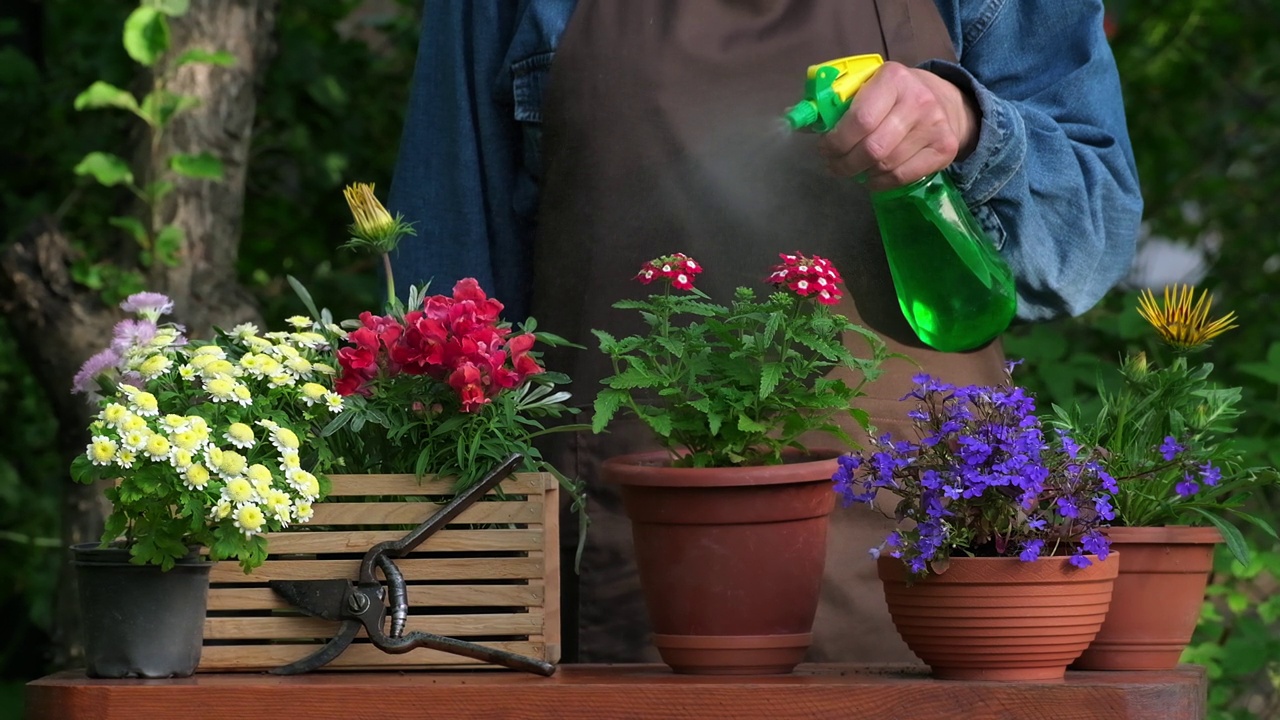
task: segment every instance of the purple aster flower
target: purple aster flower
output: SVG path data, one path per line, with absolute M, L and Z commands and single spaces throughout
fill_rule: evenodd
M 148 319 L 155 320 L 160 316 L 171 312 L 173 308 L 173 303 L 171 299 L 161 293 L 149 292 L 141 292 L 130 295 L 121 303 L 120 308 L 125 311 L 134 313 Z
M 1206 486 L 1216 486 L 1221 479 L 1221 470 L 1213 466 L 1209 461 L 1199 467 L 1201 479 Z
M 1095 555 L 1101 560 L 1106 560 L 1110 552 L 1110 547 L 1109 540 L 1100 532 L 1096 530 L 1090 530 L 1081 537 L 1081 546 L 1085 552 Z
M 111 344 L 111 348 L 122 355 L 130 349 L 146 345 L 154 339 L 157 329 L 155 322 L 148 320 L 140 320 L 126 319 L 116 324 L 113 330 L 113 340 Z
M 1173 436 L 1167 436 L 1158 449 L 1165 461 L 1171 461 L 1180 453 L 1187 448 L 1177 443 Z
M 1024 562 L 1031 562 L 1037 560 L 1041 554 L 1044 543 L 1042 539 L 1030 539 L 1024 544 L 1019 556 L 1020 560 Z
M 1198 492 L 1200 488 L 1199 485 L 1190 474 L 1185 474 L 1183 481 L 1175 484 L 1175 490 L 1181 498 L 1186 498 L 1191 496 Z
M 1079 568 L 1085 568 L 1092 565 L 1092 561 L 1083 554 L 1078 552 L 1077 554 L 1072 555 L 1069 559 L 1069 563 L 1073 566 Z
M 85 361 L 73 379 L 72 394 L 83 394 L 94 395 L 97 388 L 97 378 L 106 371 L 115 368 L 120 360 L 120 356 L 113 350 L 109 348 L 95 354 Z

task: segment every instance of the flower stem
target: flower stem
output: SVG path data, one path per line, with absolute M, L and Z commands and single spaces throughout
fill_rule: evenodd
M 386 275 L 388 308 L 394 306 L 396 299 L 395 285 L 393 271 L 389 253 L 382 253 L 383 264 Z

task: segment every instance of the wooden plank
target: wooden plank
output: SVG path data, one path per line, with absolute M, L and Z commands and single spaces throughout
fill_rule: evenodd
M 543 563 L 539 560 L 522 557 L 497 558 L 480 557 L 476 558 L 455 558 L 399 559 L 396 564 L 407 580 L 453 580 L 530 579 L 543 577 L 544 571 Z M 236 563 L 219 562 L 210 570 L 211 583 L 263 584 L 271 580 L 286 580 L 348 578 L 354 579 L 359 571 L 360 559 L 340 559 L 336 560 L 269 560 L 248 575 L 244 574 Z
M 432 502 L 380 502 L 360 503 L 327 501 L 314 505 L 314 518 L 306 525 L 296 526 L 300 530 L 304 530 L 309 526 L 374 525 L 418 525 L 432 516 L 443 506 Z M 465 509 L 452 524 L 535 524 L 543 522 L 543 503 L 539 500 L 527 501 L 479 502 Z
M 561 657 L 561 619 L 560 586 L 559 498 L 557 485 L 548 488 L 544 507 L 542 560 L 548 580 L 543 607 L 545 623 L 541 636 L 531 636 L 531 640 L 541 639 L 547 646 L 547 659 L 551 662 L 558 662 Z
M 426 477 L 420 482 L 413 474 L 403 475 L 328 475 L 331 485 L 329 497 L 360 496 L 394 496 L 435 495 L 450 496 L 454 494 L 454 481 L 450 478 Z M 518 473 L 499 484 L 501 492 L 511 495 L 543 495 L 548 481 L 555 482 L 555 477 L 547 473 Z M 485 497 L 496 497 L 492 494 Z
M 274 617 L 207 617 L 204 626 L 204 640 L 242 640 L 265 639 L 297 640 L 314 639 L 328 640 L 337 633 L 338 622 L 300 616 L 278 616 Z M 420 631 L 455 637 L 468 637 L 514 635 L 526 636 L 542 630 L 542 612 L 518 613 L 435 615 L 410 615 L 406 623 L 406 631 Z M 360 637 L 367 636 L 362 629 Z
M 526 585 L 411 585 L 407 586 L 408 600 L 411 607 L 450 607 L 473 606 L 511 607 L 542 605 L 544 592 L 541 581 L 533 581 Z M 212 587 L 208 596 L 208 608 L 209 612 L 290 609 L 290 605 L 269 588 L 262 587 L 230 588 Z
M 268 533 L 269 551 L 274 554 L 364 553 L 377 543 L 402 539 L 406 532 L 399 530 L 378 531 L 364 530 L 360 531 Z M 456 552 L 460 551 L 487 552 L 540 550 L 545 542 L 542 529 L 483 529 L 479 530 L 442 530 L 429 537 L 415 552 Z
M 921 718 L 962 718 L 970 720 L 1198 720 L 1204 717 L 1208 684 L 1203 667 L 1185 666 L 1166 672 L 1069 672 L 1064 682 L 937 682 L 917 669 L 860 668 L 848 665 L 801 666 L 793 675 L 721 677 L 678 676 L 658 665 L 577 666 L 565 665 L 550 679 L 517 672 L 373 673 L 316 673 L 285 678 L 255 673 L 201 674 L 183 680 L 89 680 L 80 673 L 61 673 L 27 685 L 27 720 L 133 720 L 180 717 L 184 720 L 210 720 L 233 717 L 276 718 L 376 718 L 380 720 L 414 720 L 425 717 L 464 720 L 498 718 L 592 720 L 603 718 L 663 718 L 697 720 L 764 718 L 773 720 Z M 225 657 L 241 649 L 209 647 L 204 652 Z M 285 655 L 263 665 L 272 667 L 297 658 Z M 352 658 L 367 665 L 375 658 Z M 355 645 L 340 660 L 359 650 Z M 394 655 L 376 659 L 398 661 Z
M 477 660 L 424 648 L 419 648 L 399 655 L 382 652 L 370 643 L 362 641 L 353 643 L 338 658 L 321 669 L 342 670 L 353 668 L 376 668 L 380 670 L 405 670 L 432 666 L 481 668 L 486 666 Z M 316 651 L 321 645 L 275 645 L 210 645 L 203 648 L 199 668 L 202 673 L 212 670 L 264 670 L 291 663 Z M 545 650 L 540 643 L 513 641 L 509 642 L 485 642 L 480 644 L 532 657 L 541 657 Z M 283 712 L 276 717 L 306 717 Z M 341 708 L 350 718 L 350 707 Z M 203 674 L 196 677 L 216 677 L 216 675 Z

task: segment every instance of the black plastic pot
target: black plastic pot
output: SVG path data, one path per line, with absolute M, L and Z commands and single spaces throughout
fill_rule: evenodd
M 200 660 L 211 564 L 193 552 L 166 573 L 153 565 L 130 564 L 128 549 L 100 548 L 95 544 L 82 544 L 71 547 L 76 568 L 88 675 L 99 678 L 141 677 L 146 678 L 186 677 L 192 675 Z

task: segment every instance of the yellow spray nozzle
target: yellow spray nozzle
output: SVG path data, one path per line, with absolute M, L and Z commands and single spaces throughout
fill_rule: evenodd
M 837 59 L 809 66 L 805 86 L 804 100 L 788 110 L 784 117 L 793 130 L 810 130 L 826 132 L 832 129 L 848 108 L 854 95 L 862 86 L 883 64 L 883 58 L 877 54 L 866 54 Z

